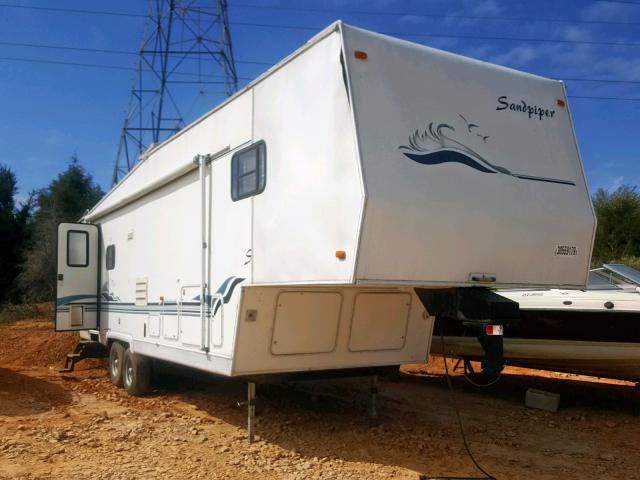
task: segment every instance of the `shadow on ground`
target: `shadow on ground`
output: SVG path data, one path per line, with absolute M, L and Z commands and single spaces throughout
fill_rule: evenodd
M 55 383 L 0 367 L 0 416 L 19 416 L 36 415 L 50 410 L 54 407 L 71 403 L 72 399 L 71 393 L 65 388 Z

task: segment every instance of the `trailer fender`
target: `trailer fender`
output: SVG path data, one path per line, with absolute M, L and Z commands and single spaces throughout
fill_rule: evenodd
M 133 336 L 117 332 L 108 331 L 106 334 L 107 344 L 109 344 L 110 340 L 115 340 L 123 342 L 128 344 L 131 351 L 135 353 L 134 349 Z

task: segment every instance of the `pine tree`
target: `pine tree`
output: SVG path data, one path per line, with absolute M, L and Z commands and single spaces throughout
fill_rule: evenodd
M 57 231 L 58 224 L 64 222 L 77 222 L 89 208 L 93 206 L 103 196 L 103 192 L 74 156 L 68 168 L 50 183 L 48 187 L 36 193 L 36 210 L 32 220 L 31 239 L 23 271 L 19 279 L 19 284 L 26 293 L 26 300 L 33 301 L 45 301 L 54 299 L 55 291 Z
M 32 203 L 31 199 L 21 206 L 16 206 L 15 197 L 17 193 L 17 183 L 15 174 L 6 166 L 0 166 L 0 304 L 7 302 L 16 302 L 19 298 L 20 294 L 16 284 L 16 279 L 20 273 L 24 254 L 25 245 L 27 241 L 28 233 L 27 225 L 30 217 Z

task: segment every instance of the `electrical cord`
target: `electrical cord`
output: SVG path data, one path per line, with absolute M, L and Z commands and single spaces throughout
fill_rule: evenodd
M 429 477 L 422 475 L 420 476 L 421 480 L 497 480 L 497 478 L 489 473 L 477 462 L 470 449 L 466 436 L 459 410 L 456 405 L 455 401 L 452 397 L 452 406 L 455 412 L 460 432 L 465 450 L 475 467 L 479 471 L 485 476 L 483 477 Z M 453 397 L 455 393 L 453 387 L 447 364 L 448 359 L 445 352 L 444 331 L 442 328 L 440 332 L 441 346 L 441 355 L 443 359 L 445 367 L 445 374 L 450 395 Z

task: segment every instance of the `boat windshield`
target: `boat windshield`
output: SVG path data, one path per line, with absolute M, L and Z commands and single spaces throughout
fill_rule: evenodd
M 606 264 L 600 268 L 589 271 L 588 289 L 607 289 L 634 290 L 640 286 L 640 272 L 628 266 L 620 264 Z

